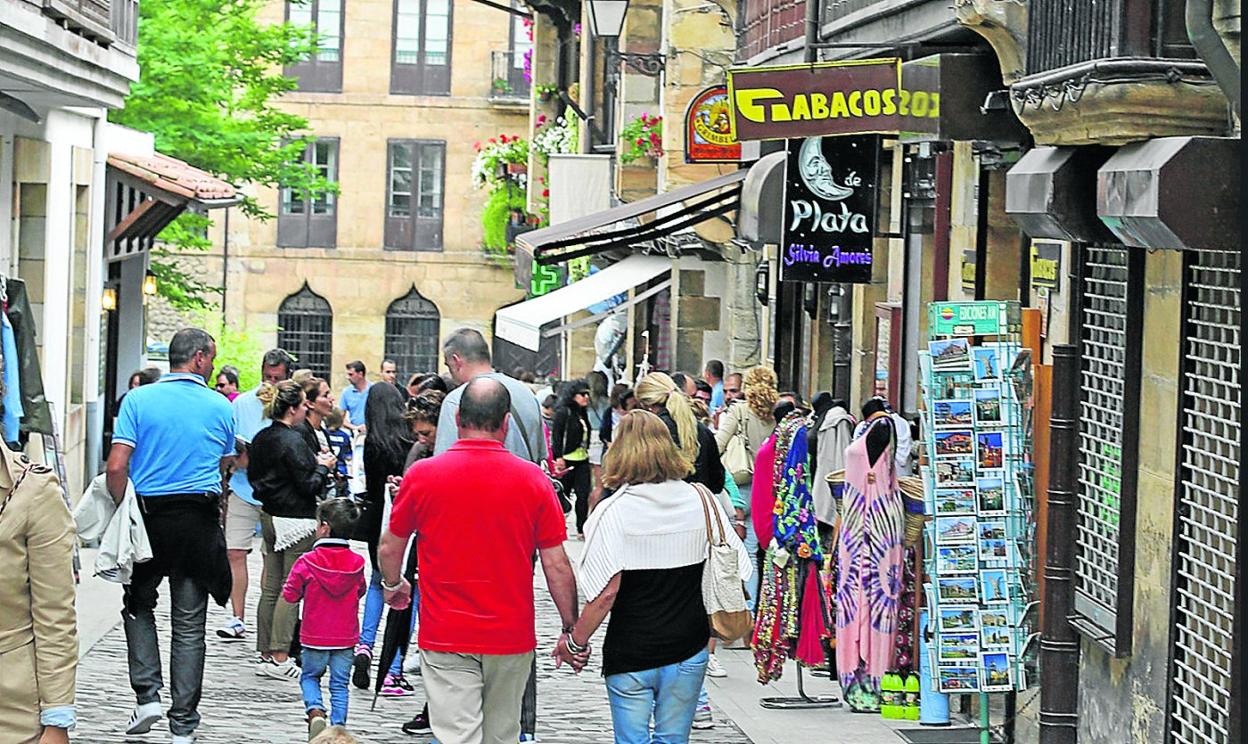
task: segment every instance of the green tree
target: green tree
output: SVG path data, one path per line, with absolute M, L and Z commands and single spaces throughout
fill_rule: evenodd
M 274 101 L 297 84 L 282 74 L 282 67 L 306 59 L 316 46 L 312 29 L 286 23 L 263 25 L 255 17 L 267 0 L 143 0 L 140 7 L 137 53 L 142 77 L 133 86 L 123 108 L 110 112 L 110 121 L 154 134 L 156 149 L 240 186 L 286 187 L 314 196 L 337 188 L 301 157 L 308 140 L 306 119 L 278 109 Z M 166 245 L 156 248 L 152 266 L 162 295 L 180 310 L 208 306 L 204 295 L 221 290 L 196 280 L 177 266 L 175 252 L 190 249 L 204 250 L 211 245 L 205 234 L 211 220 L 202 215 L 186 213 L 163 231 L 160 237 Z M 243 193 L 239 208 L 249 218 L 267 220 L 274 216 L 251 195 Z
M 212 309 L 202 308 L 191 312 L 193 325 L 206 331 L 216 340 L 217 354 L 215 361 L 215 371 L 219 372 L 222 367 L 228 365 L 233 366 L 239 370 L 239 389 L 246 392 L 260 383 L 260 368 L 262 357 L 267 349 L 260 337 L 270 335 L 276 328 L 241 328 L 224 322 L 220 314 Z

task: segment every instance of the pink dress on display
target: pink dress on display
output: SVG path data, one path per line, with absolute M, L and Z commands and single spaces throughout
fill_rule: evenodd
M 899 603 L 904 590 L 904 504 L 898 486 L 891 446 L 871 465 L 867 441 L 874 426 L 892 426 L 886 417 L 877 419 L 846 448 L 846 465 L 837 556 L 839 572 L 836 600 L 836 651 L 838 676 L 848 701 L 850 687 L 856 684 L 867 693 L 878 694 L 881 677 L 892 668 Z

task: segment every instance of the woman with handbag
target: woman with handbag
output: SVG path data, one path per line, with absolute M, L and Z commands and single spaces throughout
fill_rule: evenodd
M 736 624 L 725 636 L 748 630 L 749 619 L 740 585 L 751 572 L 751 562 L 721 505 L 702 487 L 683 481 L 691 472 L 690 462 L 676 447 L 666 425 L 652 413 L 634 410 L 621 418 L 602 466 L 604 483 L 616 493 L 597 507 L 586 524 L 587 537 L 577 583 L 590 600 L 563 641 L 574 654 L 582 653 L 609 612 L 611 617 L 603 645 L 603 668 L 617 744 L 660 741 L 678 744 L 688 741 L 708 657 L 706 648 L 714 622 L 717 629 Z
M 591 400 L 589 384 L 584 380 L 578 379 L 566 383 L 555 409 L 550 429 L 550 456 L 554 461 L 556 472 L 562 473 L 560 480 L 566 495 L 574 496 L 577 539 L 583 539 L 584 525 L 589 512 L 589 503 L 592 487 L 592 468 L 590 458 L 591 428 L 588 410 Z
M 731 404 L 721 418 L 715 438 L 726 468 L 743 494 L 751 493 L 754 474 L 754 462 L 760 450 L 775 428 L 774 409 L 779 397 L 775 372 L 768 367 L 758 366 L 747 371 L 742 382 L 744 401 Z M 752 557 L 767 545 L 760 545 L 751 517 L 752 510 L 747 499 L 743 518 L 746 528 L 745 547 Z M 754 586 L 748 586 L 748 597 L 752 609 L 756 601 Z

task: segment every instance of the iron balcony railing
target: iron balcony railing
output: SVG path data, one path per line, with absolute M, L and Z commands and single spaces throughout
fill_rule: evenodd
M 139 0 L 111 0 L 111 27 L 117 43 L 126 45 L 130 47 L 135 47 L 137 43 L 137 33 L 139 14 Z
M 1128 57 L 1194 58 L 1183 21 L 1184 4 L 1174 0 L 1030 0 L 1028 9 L 1027 60 L 1028 74 L 1036 74 L 1095 60 Z
M 43 0 L 42 6 L 44 14 L 56 19 L 61 22 L 68 28 L 94 40 L 107 44 L 113 40 L 111 9 L 111 0 Z
M 527 62 L 526 55 L 532 55 L 530 50 L 491 51 L 491 74 L 489 95 L 490 99 L 509 100 L 529 100 L 532 84 L 524 72 Z
M 881 4 L 887 0 L 822 0 L 823 8 L 822 20 L 827 21 L 833 21 L 874 5 Z

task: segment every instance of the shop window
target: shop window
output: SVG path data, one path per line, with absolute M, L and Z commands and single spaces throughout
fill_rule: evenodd
M 1075 614 L 1071 622 L 1092 641 L 1114 656 L 1130 655 L 1134 565 L 1136 453 L 1139 425 L 1139 389 L 1143 304 L 1143 252 L 1118 245 L 1096 245 L 1083 247 L 1080 267 L 1082 286 L 1079 313 L 1080 386 L 1076 507 Z
M 445 143 L 414 140 L 388 140 L 387 192 L 385 235 L 385 248 L 394 250 L 441 251 L 442 244 Z
M 435 304 L 421 295 L 414 286 L 404 297 L 394 300 L 387 309 L 385 320 L 385 357 L 395 362 L 399 373 L 399 380 L 404 381 L 414 373 L 437 372 L 439 368 L 440 336 L 440 312 Z
M 313 197 L 294 189 L 284 188 L 280 194 L 277 245 L 281 247 L 336 247 L 336 194 L 324 192 Z M 338 160 L 339 140 L 335 138 L 319 138 L 309 143 L 302 154 L 302 161 L 314 165 L 321 177 L 331 182 L 336 182 L 338 178 Z
M 327 300 L 311 290 L 306 281 L 300 290 L 284 299 L 278 308 L 278 346 L 290 352 L 297 360 L 296 367 L 310 369 L 318 377 L 329 381 L 332 362 L 332 336 L 333 316 L 332 309 Z
M 1239 252 L 1204 250 L 1192 251 L 1186 268 L 1184 341 L 1183 348 L 1180 482 L 1176 500 L 1173 575 L 1173 657 L 1169 730 L 1174 744 L 1198 744 L 1236 741 L 1232 721 L 1235 651 L 1242 628 L 1243 607 L 1235 603 L 1243 573 L 1237 568 L 1238 536 L 1241 532 L 1238 510 L 1240 487 L 1242 389 L 1239 375 L 1242 368 L 1240 277 L 1242 259 Z
M 400 94 L 450 95 L 451 40 L 452 36 L 452 0 L 394 0 L 391 82 L 391 93 Z
M 311 27 L 317 38 L 315 48 L 309 57 L 302 62 L 286 67 L 285 74 L 298 79 L 298 90 L 312 92 L 342 92 L 342 60 L 344 25 L 344 0 L 308 0 L 301 2 L 286 2 L 286 20 L 294 25 Z

